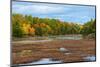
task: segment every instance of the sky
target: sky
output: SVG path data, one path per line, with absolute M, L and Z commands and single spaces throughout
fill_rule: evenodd
M 60 21 L 73 22 L 83 24 L 92 19 L 95 19 L 95 6 L 89 6 L 77 5 L 65 4 L 67 5 L 63 4 L 53 4 L 41 3 L 27 2 L 12 2 L 12 13 L 17 13 L 25 15 L 32 15 L 33 17 L 48 18 L 52 18 L 62 20 Z

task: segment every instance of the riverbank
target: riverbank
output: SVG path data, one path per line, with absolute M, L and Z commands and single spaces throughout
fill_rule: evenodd
M 13 59 L 12 62 L 13 60 L 13 64 L 23 64 L 28 63 L 35 62 L 42 59 L 43 58 L 52 58 L 54 60 L 61 60 L 63 62 L 73 62 L 84 61 L 88 61 L 83 59 L 86 57 L 91 56 L 95 56 L 95 40 L 54 40 L 52 41 L 45 42 L 33 43 L 27 44 L 17 43 L 13 43 L 12 41 L 12 53 L 13 51 L 12 55 Z M 66 50 L 64 51 L 65 50 L 61 51 L 62 48 Z

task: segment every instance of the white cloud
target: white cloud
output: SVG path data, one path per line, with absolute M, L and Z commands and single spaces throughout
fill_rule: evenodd
M 65 9 L 64 7 L 60 7 L 49 5 L 38 5 L 40 4 L 36 5 L 37 4 L 33 5 L 35 4 L 31 5 L 23 5 L 17 4 L 13 4 L 12 9 L 13 7 L 13 12 L 24 13 L 26 13 L 27 10 L 27 13 L 37 13 L 42 14 L 55 13 L 63 13 L 63 12 Z M 69 10 L 69 8 L 68 8 L 65 10 Z
M 68 5 L 63 5 L 51 4 L 37 3 L 23 2 L 16 2 L 18 3 L 14 2 L 12 5 L 12 12 L 17 13 L 26 14 L 30 15 L 29 14 L 33 16 L 36 16 L 44 18 L 45 17 L 53 18 L 62 20 L 67 21 L 72 21 L 81 22 L 85 22 L 89 20 L 90 19 L 95 17 L 95 7 L 82 6 Z
M 65 18 L 63 17 L 68 18 L 68 17 L 71 18 L 80 18 L 78 19 L 82 18 L 80 19 L 89 18 L 89 16 L 85 15 L 81 16 L 83 15 L 73 15 L 69 13 L 70 14 L 64 14 L 54 15 L 52 16 L 60 17 Z

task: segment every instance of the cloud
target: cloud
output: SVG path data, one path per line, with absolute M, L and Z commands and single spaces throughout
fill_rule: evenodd
M 51 18 L 59 19 L 65 21 L 70 21 L 75 22 L 73 21 L 78 22 L 83 22 L 81 23 L 88 21 L 92 18 L 95 18 L 95 7 L 85 6 L 71 5 L 66 5 L 54 4 L 38 3 L 24 2 L 13 2 L 12 5 L 12 12 L 14 13 L 29 14 L 27 15 L 31 14 L 30 15 L 39 17 L 44 18 L 46 17 Z
M 13 12 L 22 13 L 37 14 L 35 13 L 40 14 L 44 14 L 57 13 L 62 13 L 66 10 L 65 9 L 64 7 L 60 7 L 54 6 L 50 4 L 45 5 L 41 4 L 43 5 L 40 4 L 36 5 L 38 4 L 33 4 L 29 5 L 31 4 L 25 4 L 27 5 L 21 4 L 23 5 L 16 3 L 18 4 L 14 3 L 13 4 L 12 9 L 13 7 Z M 69 8 L 66 8 L 67 11 Z

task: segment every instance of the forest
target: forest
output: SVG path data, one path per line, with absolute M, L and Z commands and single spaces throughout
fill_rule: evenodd
M 86 22 L 83 24 L 81 24 L 73 22 L 69 22 L 61 21 L 58 19 L 45 18 L 33 17 L 31 15 L 27 15 L 17 14 L 13 13 L 12 16 L 12 36 L 14 37 L 18 37 L 33 36 L 48 36 L 57 35 L 61 35 L 76 34 L 83 34 L 81 35 L 86 36 L 92 34 L 93 37 L 95 37 L 96 27 L 96 19 L 91 19 L 87 22 Z

